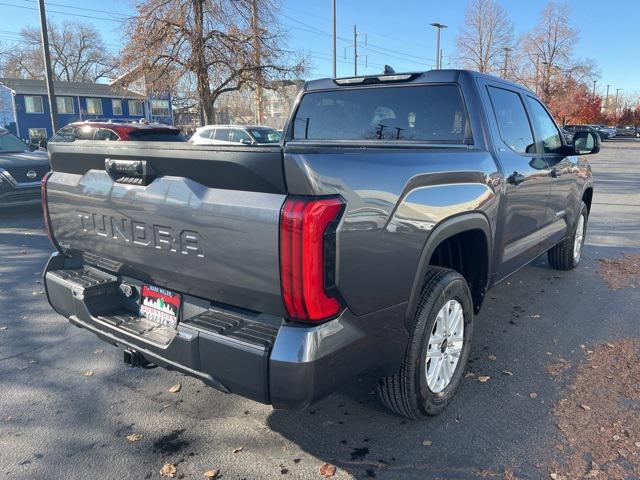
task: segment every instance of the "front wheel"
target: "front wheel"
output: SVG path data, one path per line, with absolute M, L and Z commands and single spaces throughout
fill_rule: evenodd
M 461 381 L 464 368 L 470 352 L 473 322 L 473 306 L 470 290 L 464 277 L 453 270 L 437 267 L 433 267 L 428 270 L 416 313 L 414 317 L 404 361 L 396 374 L 379 380 L 378 391 L 383 403 L 390 409 L 399 415 L 414 419 L 423 418 L 441 413 L 452 398 Z
M 570 270 L 576 267 L 579 263 L 581 259 L 585 241 L 588 216 L 588 209 L 585 203 L 582 201 L 579 215 L 577 219 L 573 235 L 565 239 L 547 252 L 549 262 L 552 268 L 560 270 Z

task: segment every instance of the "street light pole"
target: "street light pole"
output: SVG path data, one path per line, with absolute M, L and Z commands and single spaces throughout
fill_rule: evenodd
M 596 88 L 597 80 L 593 80 L 593 94 L 594 96 L 596 92 Z
M 508 47 L 504 47 L 505 56 L 504 57 L 503 77 L 504 78 L 506 79 L 507 74 L 508 62 L 509 57 L 509 53 L 512 49 Z
M 448 28 L 447 25 L 435 22 L 433 23 L 429 24 L 437 29 L 436 44 L 436 69 L 441 69 L 441 51 L 440 47 L 441 29 Z
M 50 56 L 48 35 L 46 15 L 44 0 L 39 0 L 39 11 L 41 27 L 41 37 L 46 79 L 48 99 L 53 135 L 57 130 L 57 105 L 54 91 L 53 78 Z
M 606 90 L 605 105 L 605 109 L 607 112 L 608 114 L 609 110 L 609 104 L 608 102 L 610 85 L 606 85 L 607 89 Z
M 333 30 L 333 78 L 337 78 L 337 67 L 336 46 L 337 33 L 336 22 L 336 0 L 332 0 L 332 8 Z

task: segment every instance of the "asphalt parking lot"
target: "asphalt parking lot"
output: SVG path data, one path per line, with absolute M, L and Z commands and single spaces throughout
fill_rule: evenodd
M 631 139 L 606 142 L 600 154 L 592 158 L 596 187 L 583 262 L 575 272 L 551 271 L 544 256 L 491 291 L 477 320 L 470 372 L 449 409 L 443 415 L 423 422 L 409 422 L 387 412 L 374 393 L 374 379 L 365 377 L 303 412 L 284 412 L 205 387 L 199 381 L 160 369 L 144 370 L 124 366 L 121 351 L 74 327 L 53 312 L 46 302 L 39 275 L 51 250 L 38 211 L 0 212 L 0 476 L 13 479 L 157 478 L 164 463 L 176 464 L 178 478 L 202 479 L 205 471 L 218 468 L 220 479 L 320 478 L 319 467 L 326 462 L 338 467 L 334 478 L 413 478 L 417 479 L 548 478 L 555 464 L 562 461 L 563 434 L 554 415 L 554 406 L 568 393 L 576 366 L 584 361 L 586 349 L 627 339 L 639 339 L 640 288 L 612 288 L 602 279 L 600 259 L 619 259 L 625 254 L 640 254 L 640 141 Z M 560 378 L 551 367 L 559 361 L 567 363 Z M 129 442 L 127 435 L 141 433 L 139 441 Z M 169 393 L 170 386 L 181 383 L 179 393 Z M 491 377 L 480 383 L 478 375 Z

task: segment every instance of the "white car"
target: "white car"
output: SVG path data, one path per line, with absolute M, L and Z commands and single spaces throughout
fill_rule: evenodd
M 282 135 L 276 130 L 272 128 L 258 125 L 253 126 L 231 125 L 206 125 L 208 126 L 199 127 L 189 140 L 192 143 L 197 145 L 220 144 L 236 144 L 240 143 L 248 145 L 267 144 L 278 144 Z

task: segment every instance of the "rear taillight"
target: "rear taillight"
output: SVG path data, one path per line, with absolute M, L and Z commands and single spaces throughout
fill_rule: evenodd
M 333 279 L 335 268 L 335 229 L 344 205 L 340 198 L 332 197 L 315 199 L 290 197 L 285 202 L 281 212 L 280 227 L 280 257 L 282 296 L 288 315 L 291 319 L 307 321 L 319 321 L 337 315 L 341 308 L 339 300 L 327 291 L 333 287 Z
M 51 226 L 47 201 L 47 184 L 48 180 L 52 173 L 53 172 L 47 172 L 43 177 L 41 183 L 41 200 L 43 219 L 44 227 L 48 235 L 50 241 L 55 248 L 59 251 L 61 251 L 55 239 Z

